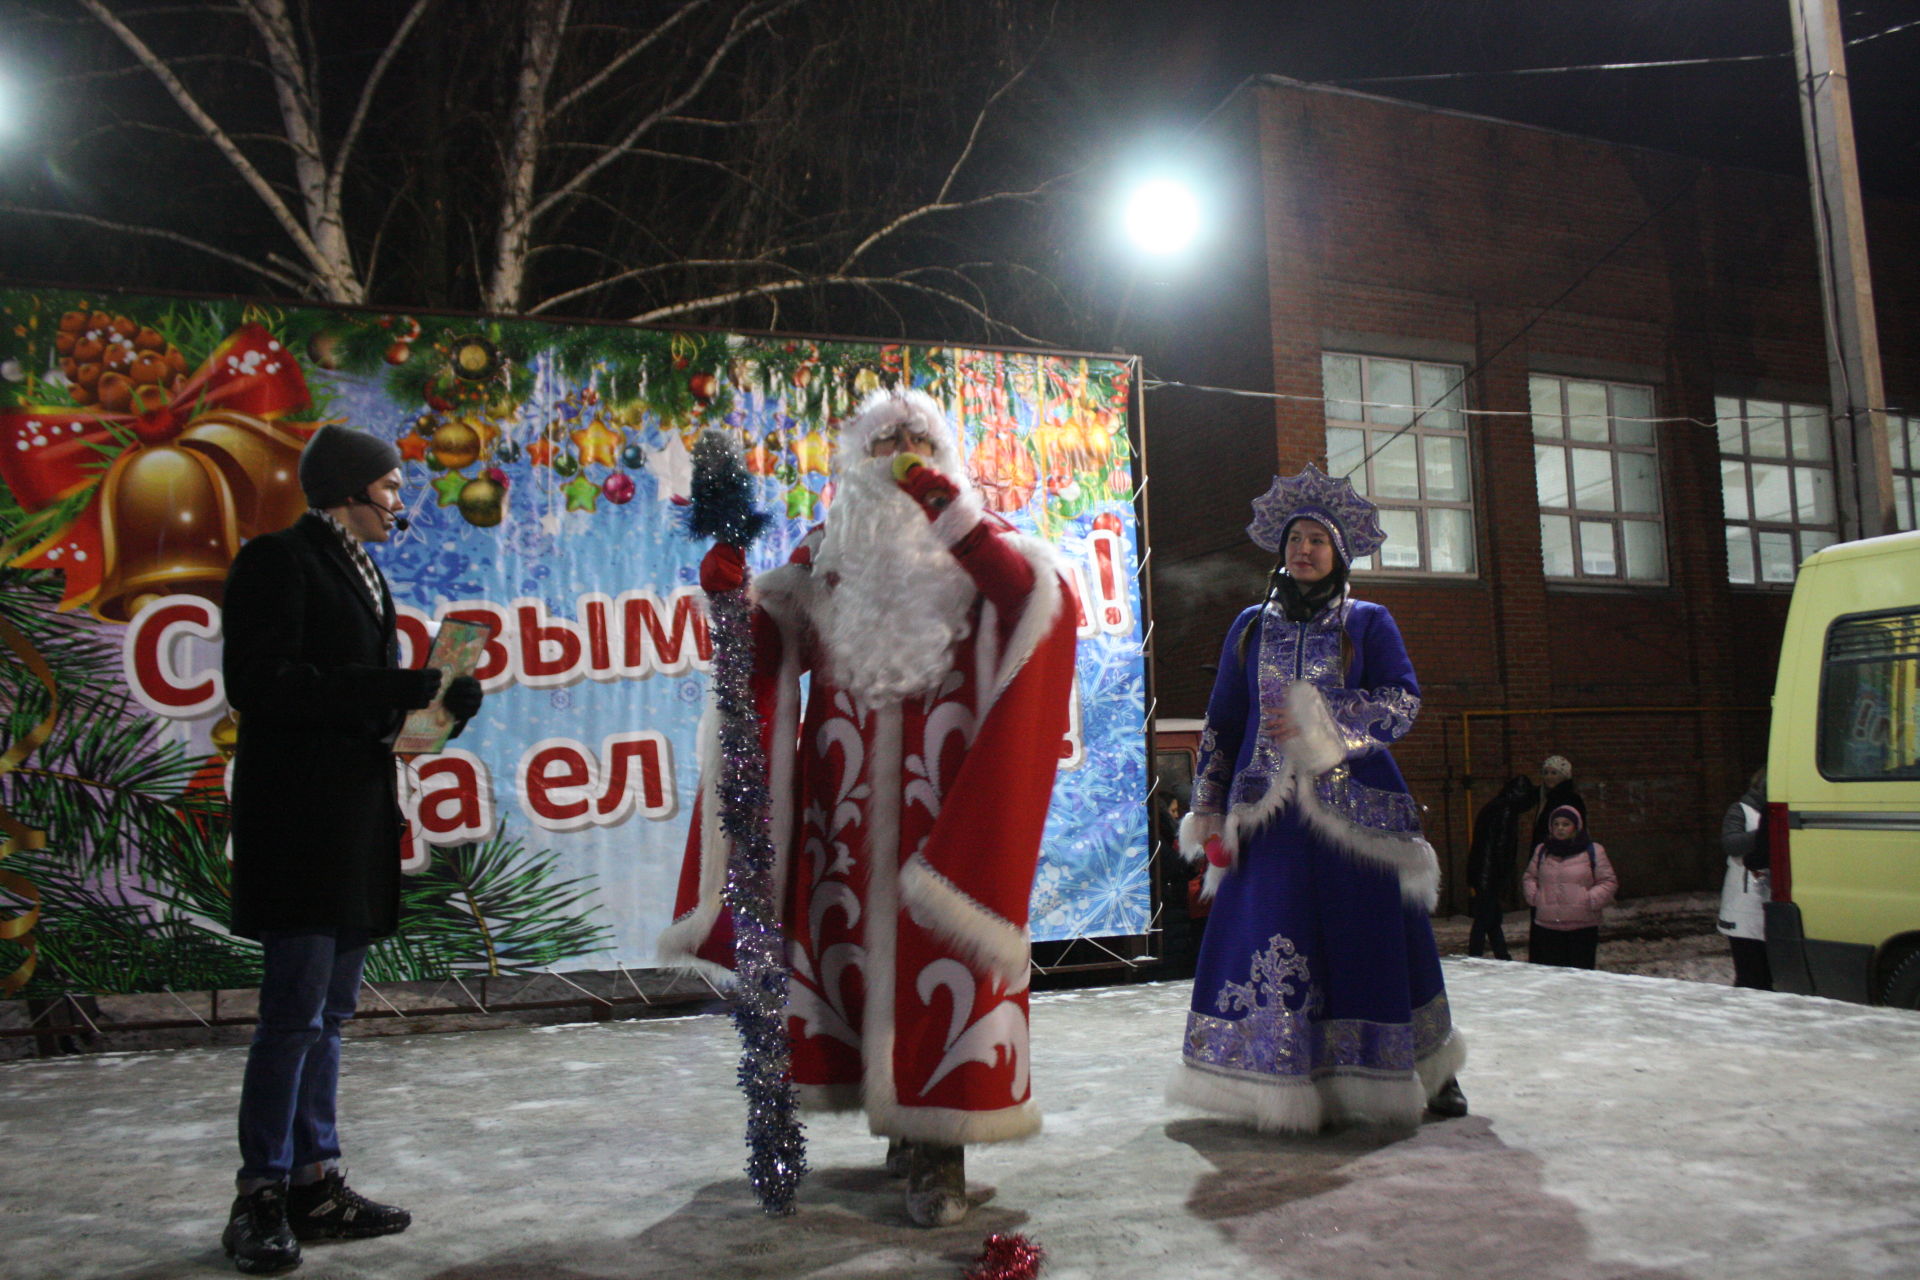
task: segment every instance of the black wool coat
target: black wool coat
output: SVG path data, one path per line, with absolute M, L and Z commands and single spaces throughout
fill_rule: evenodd
M 233 852 L 232 930 L 255 939 L 265 930 L 364 928 L 373 938 L 392 934 L 398 925 L 401 816 L 390 736 L 402 718 L 398 705 L 405 677 L 395 668 L 395 611 L 383 583 L 381 607 L 376 608 L 338 537 L 321 518 L 308 513 L 288 529 L 252 539 L 238 553 L 226 582 L 223 610 L 225 687 L 239 720 L 231 793 Z
M 1480 809 L 1476 816 L 1467 870 L 1470 887 L 1477 892 L 1496 897 L 1503 895 L 1511 884 L 1518 851 L 1518 821 L 1532 809 L 1539 796 L 1539 788 L 1523 775 L 1516 775 L 1507 782 L 1502 791 Z

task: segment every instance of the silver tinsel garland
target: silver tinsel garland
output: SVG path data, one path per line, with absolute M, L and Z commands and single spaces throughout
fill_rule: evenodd
M 747 1102 L 747 1176 L 764 1210 L 771 1215 L 792 1215 L 799 1182 L 808 1171 L 803 1127 L 798 1118 L 785 1018 L 788 977 L 773 891 L 775 855 L 769 833 L 768 789 L 752 686 L 753 649 L 752 622 L 745 587 L 712 595 L 708 603 L 713 645 L 712 687 L 719 716 L 720 774 L 718 781 L 719 821 L 732 843 L 723 897 L 733 923 L 735 960 L 730 1009 L 743 1047 L 737 1076 Z M 697 442 L 689 532 L 747 549 L 768 520 L 751 506 L 751 481 L 730 438 L 711 430 Z

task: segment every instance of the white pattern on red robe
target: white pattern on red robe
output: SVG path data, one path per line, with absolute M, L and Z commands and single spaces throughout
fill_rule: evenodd
M 987 515 L 981 528 L 954 539 L 954 555 L 979 587 L 970 629 L 938 690 L 888 707 L 870 708 L 830 682 L 808 624 L 810 595 L 824 588 L 808 570 L 812 537 L 790 563 L 755 580 L 755 691 L 767 746 L 772 819 L 790 960 L 789 1028 L 802 1104 L 814 1109 L 864 1109 L 874 1133 L 966 1144 L 1026 1137 L 1041 1125 L 1030 1093 L 1027 1004 L 1027 911 L 1073 680 L 1075 615 L 1051 549 Z M 719 901 L 727 842 L 712 820 L 713 736 L 704 733 L 701 789 L 672 925 L 660 942 L 662 959 L 712 969 L 731 965 L 732 928 Z M 812 673 L 801 724 L 800 675 Z

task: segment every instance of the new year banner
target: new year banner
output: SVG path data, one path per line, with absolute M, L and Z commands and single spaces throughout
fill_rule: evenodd
M 463 973 L 646 967 L 669 916 L 696 783 L 695 731 L 706 696 L 711 649 L 696 568 L 706 548 L 682 532 L 694 440 L 707 429 L 733 433 L 774 527 L 755 548 L 753 570 L 778 565 L 830 506 L 837 425 L 875 387 L 914 385 L 947 407 L 986 506 L 1062 551 L 1079 609 L 1077 684 L 1032 907 L 1037 941 L 1147 931 L 1144 681 L 1126 364 L 1075 356 L 399 315 L 26 289 L 0 293 L 0 689 L 8 707 L 0 753 L 0 995 L 237 987 L 258 981 L 256 947 L 227 933 L 226 777 L 235 731 L 220 679 L 221 593 L 228 566 L 245 539 L 290 525 L 306 508 L 295 477 L 299 449 L 322 423 L 339 423 L 393 440 L 403 455 L 411 528 L 372 548 L 399 605 L 402 661 L 420 666 L 443 619 L 478 620 L 493 629 L 476 669 L 488 699 L 459 740 L 403 767 L 405 923 L 369 957 L 369 978 L 407 981 Z

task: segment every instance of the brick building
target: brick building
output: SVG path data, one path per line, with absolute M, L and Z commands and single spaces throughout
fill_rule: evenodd
M 1378 564 L 1355 574 L 1355 594 L 1387 604 L 1399 621 L 1425 689 L 1423 717 L 1398 752 L 1449 876 L 1442 910 L 1463 910 L 1468 818 L 1515 771 L 1535 776 L 1550 751 L 1568 755 L 1629 896 L 1717 887 L 1719 815 L 1765 755 L 1766 711 L 1794 564 L 1838 535 L 1816 244 L 1805 182 L 1411 104 L 1272 78 L 1241 90 L 1208 135 L 1220 187 L 1234 193 L 1234 227 L 1201 281 L 1139 281 L 1125 334 L 1154 378 L 1180 382 L 1145 393 L 1158 715 L 1200 717 L 1227 621 L 1258 596 L 1269 563 L 1243 536 L 1252 497 L 1309 460 L 1354 478 L 1382 504 L 1391 539 Z M 1920 206 L 1869 201 L 1867 218 L 1888 402 L 1920 406 L 1920 337 L 1903 319 L 1920 311 Z M 1920 454 L 1920 414 L 1890 418 L 1902 526 L 1911 528 Z M 1273 392 L 1274 399 L 1227 395 L 1198 386 Z

